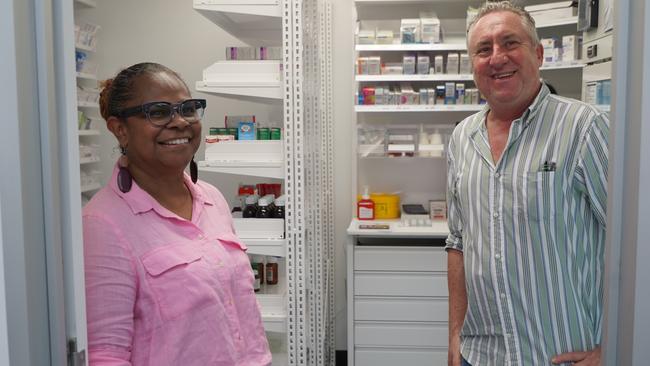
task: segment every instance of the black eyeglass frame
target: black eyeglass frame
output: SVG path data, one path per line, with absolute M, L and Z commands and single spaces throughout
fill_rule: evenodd
M 177 114 L 186 121 L 191 124 L 199 122 L 202 118 L 203 114 L 193 121 L 188 121 L 180 112 L 180 107 L 187 102 L 192 102 L 199 103 L 203 112 L 207 106 L 207 102 L 206 99 L 187 99 L 177 103 L 171 103 L 163 101 L 157 101 L 145 103 L 139 106 L 137 106 L 126 108 L 118 112 L 116 116 L 123 119 L 137 115 L 144 114 L 147 120 L 153 125 L 159 127 L 163 127 L 169 124 L 173 119 L 175 114 Z M 171 106 L 172 111 L 167 122 L 163 124 L 157 124 L 152 121 L 149 114 L 149 110 L 152 106 L 162 104 Z

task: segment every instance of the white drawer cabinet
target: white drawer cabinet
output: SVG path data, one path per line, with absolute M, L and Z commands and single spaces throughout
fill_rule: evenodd
M 439 347 L 443 348 L 447 347 L 448 341 L 448 328 L 447 323 L 443 322 L 439 323 L 426 323 L 420 322 L 416 323 L 384 322 L 367 322 L 355 321 L 355 342 L 358 347 L 375 347 L 379 346 L 390 347 L 404 347 L 408 346 L 413 347 Z
M 354 316 L 354 320 L 373 321 L 393 321 L 416 322 L 448 321 L 448 299 L 412 298 L 371 298 L 355 297 Z
M 354 253 L 354 271 L 361 271 L 365 270 L 388 271 L 435 271 L 447 273 L 447 258 L 443 248 L 435 247 L 394 247 L 372 246 L 355 246 Z
M 354 286 L 355 296 L 413 296 L 444 297 L 448 297 L 447 282 L 447 278 L 445 273 L 417 273 L 411 272 L 407 273 L 389 272 L 365 272 L 355 271 Z
M 357 245 L 353 243 L 348 248 L 348 364 L 352 366 L 379 365 L 445 365 L 447 360 L 448 318 L 447 257 L 443 247 L 413 246 L 377 246 Z
M 355 366 L 393 366 L 397 365 L 412 366 L 442 366 L 447 364 L 447 349 L 407 349 L 373 348 L 359 348 L 355 350 Z

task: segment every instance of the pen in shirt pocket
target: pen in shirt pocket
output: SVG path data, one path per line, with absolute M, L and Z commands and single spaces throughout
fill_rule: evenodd
M 550 161 L 545 161 L 542 166 L 541 172 L 552 172 L 556 170 L 556 162 Z

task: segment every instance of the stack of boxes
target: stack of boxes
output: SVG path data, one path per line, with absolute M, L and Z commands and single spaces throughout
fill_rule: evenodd
M 560 38 L 542 38 L 540 41 L 544 49 L 544 64 L 572 64 L 578 62 L 580 59 L 580 54 L 582 37 L 575 35 L 567 35 Z

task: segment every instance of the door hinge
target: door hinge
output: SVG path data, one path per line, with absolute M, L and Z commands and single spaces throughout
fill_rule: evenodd
M 86 366 L 86 354 L 85 350 L 77 350 L 77 338 L 70 338 L 68 341 L 67 346 L 68 366 Z

